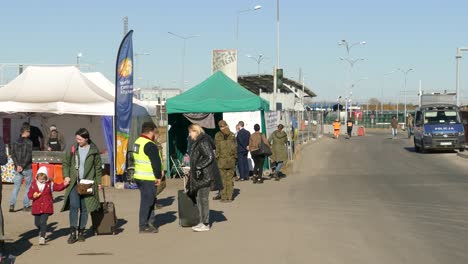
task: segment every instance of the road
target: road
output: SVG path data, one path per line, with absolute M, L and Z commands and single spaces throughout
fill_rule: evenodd
M 122 232 L 114 236 L 90 236 L 85 243 L 66 244 L 68 220 L 68 214 L 58 212 L 62 202 L 55 203 L 56 213 L 49 221 L 53 230 L 47 246 L 38 246 L 32 216 L 22 212 L 6 213 L 11 186 L 5 186 L 3 208 L 5 213 L 8 242 L 7 247 L 12 254 L 18 255 L 16 263 L 43 263 L 60 261 L 68 264 L 81 263 L 245 263 L 328 263 L 332 264 L 351 263 L 392 263 L 468 263 L 468 193 L 468 160 L 458 157 L 455 152 L 423 154 L 414 153 L 410 139 L 391 140 L 389 134 L 375 133 L 364 137 L 342 138 L 336 140 L 327 136 L 304 146 L 286 178 L 279 182 L 267 181 L 261 185 L 244 182 L 236 184 L 237 194 L 235 202 L 228 204 L 211 201 L 212 231 L 203 233 L 195 233 L 188 229 L 178 227 L 176 192 L 182 185 L 180 180 L 170 180 L 160 199 L 165 207 L 158 211 L 158 221 L 161 226 L 158 234 L 137 234 L 138 190 L 108 190 L 108 197 L 115 202 Z

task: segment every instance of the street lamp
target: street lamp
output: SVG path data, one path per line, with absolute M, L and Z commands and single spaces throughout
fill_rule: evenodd
M 459 90 L 460 82 L 459 78 L 460 72 L 460 60 L 462 57 L 462 52 L 464 51 L 468 51 L 468 47 L 457 48 L 456 62 L 456 105 L 459 106 L 460 106 L 460 88 Z
M 172 32 L 167 32 L 170 34 L 174 36 L 183 40 L 183 44 L 182 61 L 182 76 L 181 85 L 181 89 L 184 90 L 185 86 L 184 82 L 185 74 L 185 64 L 186 46 L 186 42 L 187 40 L 193 38 L 201 36 L 199 35 L 195 35 L 183 36 L 176 34 Z
M 352 111 L 353 113 L 352 107 L 352 103 L 351 99 L 352 95 L 352 89 L 356 86 L 357 86 L 358 83 L 364 80 L 366 80 L 369 78 L 365 77 L 363 78 L 361 78 L 356 81 L 355 82 L 351 84 L 350 89 L 350 119 L 352 116 Z M 357 123 L 357 120 L 356 121 Z
M 342 40 L 337 44 L 341 46 L 345 46 L 345 49 L 346 47 L 348 57 L 349 57 L 351 49 L 355 46 L 358 45 L 365 45 L 366 43 L 366 41 L 357 42 L 352 44 L 350 44 L 345 40 Z
M 407 97 L 406 93 L 407 87 L 407 76 L 409 72 L 413 71 L 413 69 L 412 68 L 405 70 L 398 68 L 397 70 L 403 73 L 404 75 L 404 124 L 406 127 L 407 109 Z
M 263 54 L 259 54 L 258 56 L 247 55 L 247 57 L 257 62 L 257 74 L 259 77 L 260 73 L 260 64 L 265 60 L 269 58 L 265 57 L 264 56 Z
M 396 72 L 394 71 L 396 70 L 389 72 L 385 74 L 384 75 L 381 91 L 381 114 L 383 114 L 383 95 L 385 83 L 385 77 L 386 77 Z
M 337 99 L 337 119 L 340 120 L 340 115 L 339 117 L 340 109 L 340 100 L 342 97 L 343 96 L 339 96 Z
M 339 58 L 343 61 L 345 61 L 349 64 L 348 73 L 348 82 L 351 83 L 352 78 L 351 73 L 352 75 L 352 70 L 356 62 L 364 60 L 365 59 L 351 59 L 350 57 L 350 53 L 352 48 L 357 45 L 365 45 L 367 41 L 362 41 L 350 44 L 349 42 L 343 39 L 338 44 L 339 46 L 343 46 L 346 48 L 347 56 L 346 58 Z M 345 108 L 346 108 L 345 123 L 346 125 L 348 117 L 347 108 L 348 104 L 347 102 Z M 351 85 L 346 85 L 347 89 L 352 88 Z
M 77 66 L 79 70 L 80 67 L 80 58 L 84 55 L 80 52 L 78 53 L 76 59 L 77 57 Z
M 262 7 L 261 5 L 257 5 L 252 8 L 237 11 L 236 22 L 236 46 L 238 49 L 239 32 L 239 17 L 241 13 L 252 11 L 256 11 L 261 9 Z

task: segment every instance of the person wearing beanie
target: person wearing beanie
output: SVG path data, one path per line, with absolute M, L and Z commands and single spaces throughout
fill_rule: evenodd
M 216 150 L 215 154 L 218 165 L 220 172 L 223 185 L 223 188 L 220 193 L 220 198 L 221 202 L 231 202 L 233 198 L 234 180 L 234 175 L 235 167 L 237 159 L 237 145 L 236 138 L 233 132 L 231 132 L 225 120 L 220 120 L 218 124 L 220 131 L 215 134 L 215 142 Z
M 28 192 L 28 196 L 31 201 L 32 199 L 32 215 L 34 215 L 34 221 L 35 225 L 38 229 L 39 233 L 39 245 L 46 245 L 46 239 L 47 223 L 48 217 L 54 213 L 53 204 L 53 197 L 52 193 L 55 191 L 61 191 L 65 189 L 66 185 L 64 184 L 59 184 L 51 182 L 48 175 L 47 167 L 43 166 L 38 169 L 35 180 L 32 184 Z
M 49 129 L 49 133 L 46 142 L 48 151 L 64 151 L 66 146 L 66 145 L 63 134 L 62 133 L 58 131 L 57 127 L 55 125 L 51 125 Z

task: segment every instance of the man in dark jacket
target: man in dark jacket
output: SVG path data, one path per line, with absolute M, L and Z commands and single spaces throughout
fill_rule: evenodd
M 44 142 L 44 138 L 43 134 L 39 128 L 35 126 L 30 125 L 28 122 L 24 122 L 23 125 L 24 126 L 29 126 L 30 132 L 29 138 L 32 142 L 33 150 L 36 151 L 41 151 L 43 148 Z
M 15 211 L 14 207 L 16 203 L 17 196 L 23 180 L 24 179 L 26 184 L 25 189 L 23 203 L 24 209 L 22 210 L 29 212 L 30 210 L 30 202 L 27 193 L 30 187 L 32 180 L 32 143 L 29 138 L 30 134 L 30 126 L 24 123 L 20 131 L 20 137 L 16 141 L 12 143 L 11 152 L 11 156 L 13 160 L 15 168 L 14 185 L 12 195 L 10 201 L 10 205 L 9 212 L 14 212 Z
M 139 233 L 157 233 L 158 229 L 155 222 L 155 216 L 154 209 L 156 201 L 156 186 L 160 184 L 162 176 L 162 164 L 159 150 L 154 141 L 156 140 L 159 135 L 156 125 L 152 122 L 146 122 L 142 124 L 141 134 L 134 144 L 133 155 L 135 162 L 135 166 L 134 179 L 139 188 L 140 192 L 139 226 Z
M 248 160 L 247 156 L 249 151 L 248 147 L 250 139 L 250 132 L 245 129 L 244 128 L 244 123 L 243 121 L 239 121 L 238 125 L 240 129 L 237 134 L 237 148 L 238 164 L 240 176 L 240 181 L 244 181 L 249 179 L 249 167 Z
M 233 183 L 234 172 L 237 156 L 237 145 L 235 135 L 230 131 L 226 121 L 220 120 L 218 123 L 220 131 L 216 133 L 215 138 L 216 152 L 215 154 L 220 172 L 224 188 L 221 192 L 221 202 L 231 202 L 233 197 L 233 191 L 234 181 Z

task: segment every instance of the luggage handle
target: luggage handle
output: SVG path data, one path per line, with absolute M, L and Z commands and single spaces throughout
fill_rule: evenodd
M 101 186 L 101 188 L 103 195 L 103 201 L 105 204 L 106 200 L 105 191 L 103 186 Z M 98 192 L 99 194 L 99 189 Z

